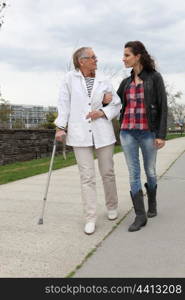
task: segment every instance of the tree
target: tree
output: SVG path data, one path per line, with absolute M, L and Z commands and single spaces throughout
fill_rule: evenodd
M 173 108 L 173 112 L 175 119 L 177 125 L 181 128 L 181 132 L 183 131 L 185 123 L 185 105 L 183 104 L 176 103 Z
M 175 119 L 172 108 L 170 107 L 168 107 L 168 113 L 167 124 L 167 128 L 170 130 L 174 130 L 176 125 L 175 123 Z
M 25 127 L 25 122 L 21 119 L 17 119 L 13 122 L 12 127 L 12 128 L 17 129 L 24 129 Z
M 0 128 L 9 128 L 10 120 L 10 116 L 12 112 L 11 106 L 9 102 L 2 98 L 0 94 Z
M 177 124 L 182 127 L 180 128 L 182 129 L 185 123 L 185 105 L 183 104 L 178 103 L 178 100 L 180 100 L 183 92 L 179 91 L 175 93 L 173 91 L 168 85 L 166 88 L 167 92 L 168 104 L 168 127 L 172 128 L 176 127 L 176 123 Z
M 56 125 L 54 124 L 54 120 L 55 120 L 57 116 L 57 112 L 48 112 L 46 115 L 46 122 L 41 125 L 43 128 L 50 129 L 55 129 Z
M 182 93 L 183 92 L 179 91 L 175 93 L 174 94 L 172 88 L 170 88 L 167 84 L 166 88 L 168 101 L 168 104 L 171 108 L 172 107 L 177 103 L 177 100 L 181 98 L 182 94 Z
M 0 28 L 1 28 L 4 22 L 4 11 L 6 7 L 7 6 L 6 1 L 2 1 L 0 0 Z

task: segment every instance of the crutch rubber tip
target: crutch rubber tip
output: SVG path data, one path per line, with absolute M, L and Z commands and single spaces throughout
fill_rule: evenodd
M 43 218 L 40 218 L 38 222 L 38 226 L 39 225 L 43 224 Z

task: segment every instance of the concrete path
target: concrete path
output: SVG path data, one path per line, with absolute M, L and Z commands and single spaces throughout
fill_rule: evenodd
M 85 261 L 86 256 L 94 250 L 103 241 L 102 245 L 107 241 L 105 237 L 117 236 L 117 231 L 113 230 L 117 225 L 121 230 L 125 240 L 125 249 L 130 252 L 130 247 L 127 248 L 127 226 L 130 222 L 130 219 L 124 219 L 132 207 L 129 192 L 128 173 L 124 158 L 123 153 L 119 153 L 114 156 L 119 200 L 119 218 L 115 221 L 109 221 L 106 215 L 106 211 L 104 203 L 103 190 L 98 172 L 97 173 L 97 185 L 98 199 L 97 210 L 98 216 L 96 233 L 91 236 L 85 235 L 83 231 L 84 225 L 80 193 L 80 184 L 77 165 L 59 170 L 53 171 L 47 201 L 43 225 L 37 225 L 43 202 L 43 197 L 47 178 L 47 174 L 39 175 L 0 186 L 0 210 L 1 214 L 0 223 L 0 277 L 66 277 Z M 168 141 L 166 146 L 158 152 L 158 157 L 157 168 L 158 176 L 162 176 L 171 165 L 185 150 L 185 138 L 180 138 L 174 140 Z M 170 250 L 165 248 L 165 243 L 158 243 L 158 237 L 156 231 L 156 226 L 158 218 L 168 218 L 168 215 L 163 212 L 161 216 L 152 221 L 146 228 L 139 233 L 140 236 L 145 235 L 147 231 L 151 236 L 150 225 L 155 238 L 152 244 L 155 249 L 163 247 L 167 253 Z M 179 205 L 179 221 L 182 215 L 181 205 Z M 174 181 L 166 181 L 167 187 Z M 173 218 L 173 229 L 175 225 L 176 218 Z M 143 238 L 142 242 L 147 243 L 147 239 Z M 132 233 L 132 238 L 136 237 L 136 233 Z M 142 170 L 143 178 L 143 184 L 145 181 L 144 174 Z M 146 255 L 143 250 L 143 257 Z M 161 225 L 157 230 L 161 230 Z M 183 243 L 180 239 L 178 243 Z M 168 237 L 171 237 L 168 231 Z M 140 251 L 137 255 L 140 257 Z M 120 275 L 126 274 L 121 272 Z
M 158 188 L 158 217 L 148 219 L 147 226 L 138 232 L 130 233 L 127 230 L 128 226 L 134 221 L 134 211 L 130 212 L 124 220 L 101 245 L 97 250 L 76 273 L 73 277 L 96 278 L 100 277 L 104 278 L 108 277 L 113 278 L 128 278 L 132 277 L 141 278 L 169 278 L 185 278 L 185 219 L 184 215 L 185 211 L 185 152 L 171 167 L 159 181 Z

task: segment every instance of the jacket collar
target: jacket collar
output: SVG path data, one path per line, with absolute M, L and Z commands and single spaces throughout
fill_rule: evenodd
M 101 74 L 98 72 L 96 72 L 95 76 L 95 80 L 100 82 L 105 80 L 105 76 Z M 84 77 L 81 71 L 79 70 L 75 70 L 73 71 L 75 76 L 79 76 L 83 78 L 84 78 Z
M 145 79 L 148 78 L 149 73 L 152 73 L 150 72 L 149 72 L 144 69 L 137 75 L 143 80 L 147 80 Z M 132 80 L 134 77 L 134 72 L 132 68 L 131 75 Z

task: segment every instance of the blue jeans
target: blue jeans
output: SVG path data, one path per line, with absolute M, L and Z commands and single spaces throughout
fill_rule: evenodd
M 134 196 L 138 191 L 142 189 L 140 174 L 141 174 L 139 155 L 139 148 L 141 148 L 142 156 L 143 156 L 144 168 L 147 179 L 147 182 L 149 189 L 155 188 L 157 182 L 156 171 L 156 161 L 157 149 L 154 144 L 155 137 L 155 133 L 145 130 L 140 130 L 135 129 L 131 130 L 121 130 L 120 135 L 120 139 L 121 143 L 124 153 L 129 172 L 129 178 L 131 191 Z

